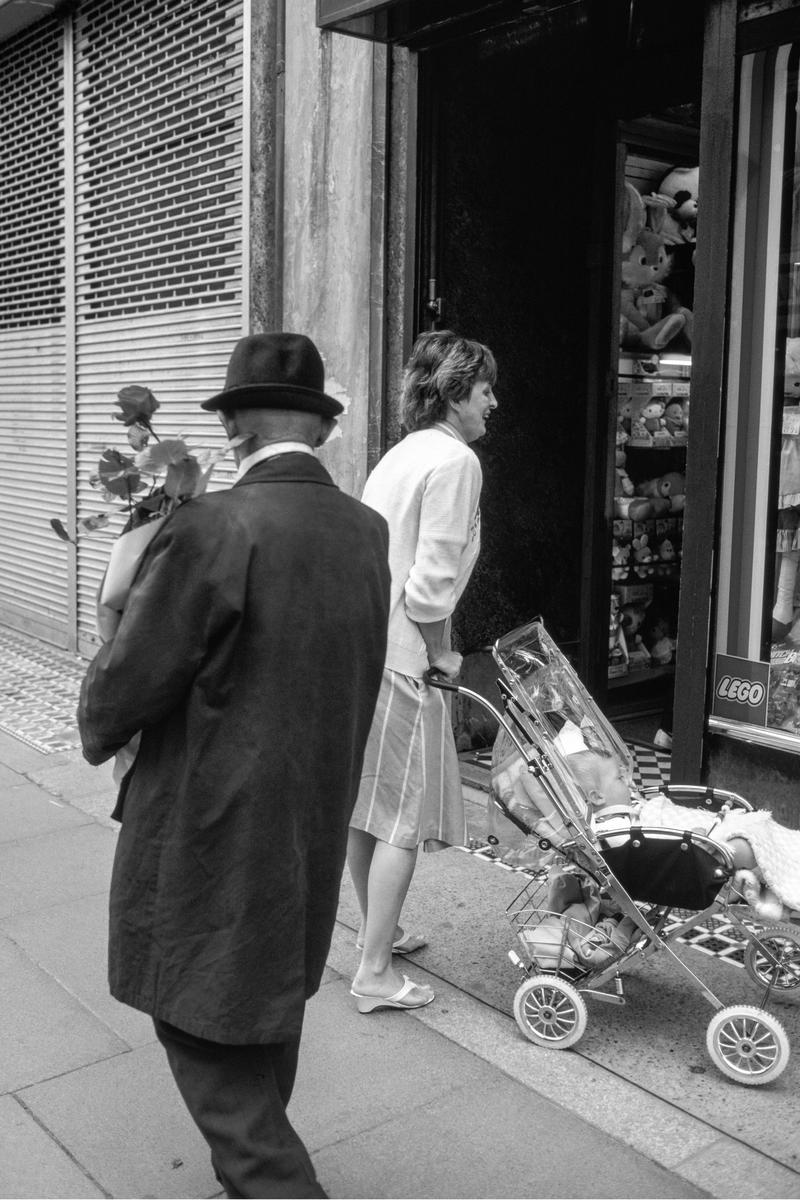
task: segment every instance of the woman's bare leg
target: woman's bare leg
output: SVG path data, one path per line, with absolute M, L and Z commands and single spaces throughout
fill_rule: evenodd
M 368 901 L 369 874 L 377 839 L 365 831 L 351 827 L 348 831 L 347 854 L 347 863 L 354 887 L 361 914 L 361 927 L 359 935 L 359 941 L 363 940 L 363 933 L 366 920 Z
M 353 990 L 364 994 L 390 996 L 402 988 L 403 978 L 393 965 L 392 948 L 399 927 L 398 922 L 416 864 L 417 850 L 394 846 L 382 841 L 375 841 L 368 876 L 366 916 L 364 931 L 364 946 L 360 965 L 353 981 Z

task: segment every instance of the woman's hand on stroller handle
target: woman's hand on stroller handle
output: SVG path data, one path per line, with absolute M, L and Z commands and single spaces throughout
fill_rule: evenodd
M 452 650 L 442 650 L 431 660 L 429 668 L 424 675 L 425 681 L 436 686 L 454 685 L 460 672 L 463 660 L 462 655 Z

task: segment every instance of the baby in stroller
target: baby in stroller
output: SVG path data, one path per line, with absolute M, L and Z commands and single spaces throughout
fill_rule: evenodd
M 626 842 L 632 826 L 700 834 L 727 846 L 735 869 L 730 898 L 745 901 L 760 919 L 776 922 L 800 907 L 800 832 L 780 826 L 768 812 L 732 808 L 721 812 L 678 804 L 662 792 L 641 795 L 631 788 L 629 767 L 608 748 L 596 743 L 589 748 L 580 727 L 567 719 L 553 745 L 586 800 L 586 820 L 606 849 Z M 564 951 L 566 926 L 566 963 L 596 969 L 628 947 L 638 931 L 635 922 L 603 898 L 593 880 L 551 850 L 539 852 L 535 866 L 548 868 L 547 896 L 543 906 L 548 915 L 529 933 L 541 962 L 549 938 Z M 509 752 L 508 743 L 501 743 L 500 761 L 496 761 L 494 783 L 507 810 L 534 830 L 534 837 L 552 837 L 554 815 L 540 784 L 525 770 L 521 756 Z
M 569 769 L 581 787 L 591 807 L 591 825 L 607 839 L 615 829 L 626 830 L 633 824 L 647 828 L 669 828 L 701 834 L 726 845 L 732 856 L 736 874 L 733 879 L 733 888 L 765 920 L 779 920 L 800 906 L 800 831 L 788 829 L 774 820 L 769 812 L 733 810 L 721 813 L 677 804 L 661 792 L 639 798 L 630 793 L 624 769 L 614 758 L 598 749 L 580 749 L 568 757 Z

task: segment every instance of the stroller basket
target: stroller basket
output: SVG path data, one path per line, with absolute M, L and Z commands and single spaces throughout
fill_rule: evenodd
M 542 872 L 543 879 L 536 879 L 526 886 L 508 908 L 508 914 L 526 959 L 534 971 L 557 973 L 576 982 L 606 966 L 627 949 L 635 932 L 631 923 L 614 920 L 589 921 L 590 913 L 580 905 L 572 905 L 564 911 L 557 911 L 548 907 L 551 897 L 550 883 L 546 872 Z

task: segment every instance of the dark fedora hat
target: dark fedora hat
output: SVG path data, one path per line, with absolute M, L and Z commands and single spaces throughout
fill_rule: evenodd
M 245 335 L 235 346 L 228 365 L 224 390 L 201 404 L 202 408 L 209 411 L 255 408 L 275 408 L 305 411 L 331 418 L 343 413 L 343 405 L 324 393 L 324 366 L 317 348 L 307 336 L 288 332 Z

